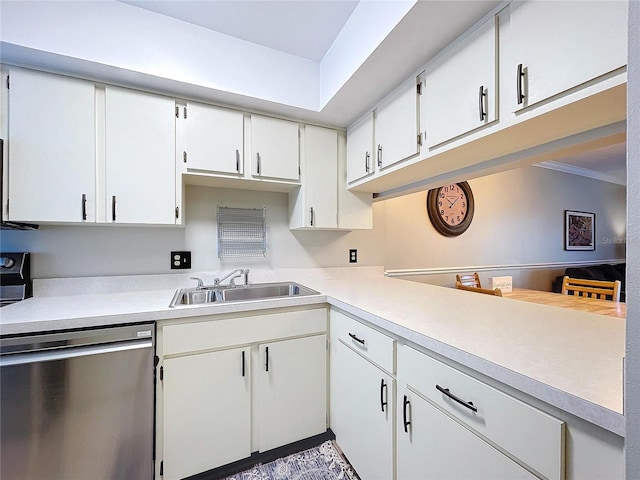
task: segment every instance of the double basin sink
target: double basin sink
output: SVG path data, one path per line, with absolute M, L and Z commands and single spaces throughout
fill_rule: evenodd
M 170 304 L 171 308 L 181 306 L 236 302 L 245 301 L 317 295 L 319 292 L 293 282 L 282 282 L 278 283 L 269 283 L 253 284 L 241 286 L 225 287 L 221 286 L 205 287 L 198 287 L 179 289 L 174 296 Z

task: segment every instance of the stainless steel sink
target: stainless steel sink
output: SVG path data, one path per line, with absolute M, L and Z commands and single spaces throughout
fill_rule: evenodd
M 288 282 L 286 283 L 259 284 L 240 287 L 221 289 L 221 293 L 223 301 L 232 301 L 251 300 L 271 298 L 310 295 L 318 294 L 319 293 L 308 288 L 295 283 Z
M 206 303 L 210 303 L 218 301 L 220 296 L 218 290 L 206 290 L 186 289 L 189 291 L 184 291 L 177 297 L 178 304 L 185 305 L 201 304 Z
M 231 287 L 217 287 L 193 288 L 181 289 L 176 292 L 170 305 L 170 307 L 216 303 L 222 303 L 281 298 L 300 296 L 317 295 L 319 292 L 293 282 L 281 282 L 277 283 L 268 283 Z

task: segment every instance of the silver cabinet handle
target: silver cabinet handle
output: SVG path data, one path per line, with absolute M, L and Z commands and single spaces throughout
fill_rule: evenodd
M 379 144 L 378 146 L 377 155 L 377 163 L 379 168 L 382 168 L 382 145 Z
M 261 173 L 261 157 L 258 151 L 257 156 L 257 174 L 260 175 Z
M 487 117 L 487 113 L 485 113 L 484 108 L 484 100 L 486 96 L 486 95 L 483 84 L 479 88 L 479 93 L 478 97 L 479 105 L 479 114 L 480 120 L 481 122 L 485 120 L 485 117 Z
M 115 222 L 116 220 L 116 197 L 114 194 L 112 197 L 112 221 Z
M 240 173 L 240 154 L 238 149 L 236 149 L 236 167 L 237 173 Z
M 82 220 L 85 221 L 87 220 L 87 212 L 86 208 L 87 198 L 86 194 L 82 194 Z
M 523 93 L 523 79 L 525 75 L 523 68 L 523 64 L 518 64 L 517 69 L 517 85 L 516 83 L 517 91 L 517 104 L 519 105 L 523 104 L 525 97 Z
M 365 169 L 366 173 L 369 173 L 370 169 L 370 153 L 367 151 L 365 154 Z

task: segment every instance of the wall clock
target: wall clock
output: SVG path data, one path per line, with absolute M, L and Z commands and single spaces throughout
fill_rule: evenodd
M 466 181 L 447 185 L 428 191 L 426 204 L 429 217 L 431 222 L 436 230 L 444 236 L 456 236 L 465 232 L 469 227 L 473 218 L 474 210 L 474 201 L 473 194 L 469 185 Z

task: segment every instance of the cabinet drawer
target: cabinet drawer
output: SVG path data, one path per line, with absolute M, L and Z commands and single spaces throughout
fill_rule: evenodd
M 400 383 L 419 393 L 435 405 L 468 427 L 477 432 L 546 478 L 559 480 L 564 478 L 564 422 L 553 417 L 495 389 L 410 347 L 402 346 L 398 352 L 398 378 Z M 476 411 L 452 399 L 447 393 L 454 395 Z
M 395 373 L 394 351 L 395 347 L 395 341 L 391 338 L 380 332 L 355 320 L 348 316 L 336 311 L 331 310 L 331 318 L 332 338 L 337 339 L 360 353 L 375 363 L 388 372 Z
M 207 320 L 183 324 L 169 325 L 162 327 L 162 339 L 163 355 L 172 355 L 253 343 L 263 342 L 275 339 L 327 332 L 327 308 L 316 309 L 266 314 L 258 314 L 247 316 L 218 317 L 212 316 Z

